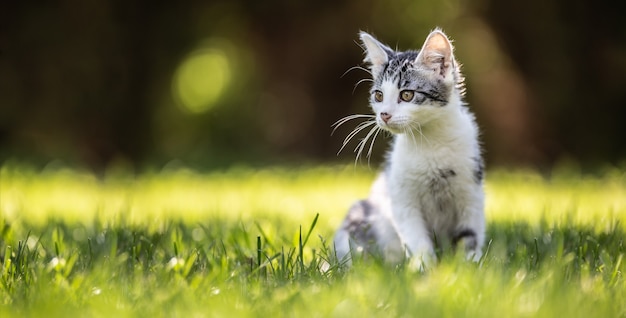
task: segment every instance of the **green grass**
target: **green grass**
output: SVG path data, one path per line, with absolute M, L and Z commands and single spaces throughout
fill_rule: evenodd
M 186 170 L 165 171 L 133 177 L 115 173 L 99 178 L 78 171 L 58 169 L 39 171 L 7 165 L 0 169 L 0 317 L 37 316 L 153 316 L 233 317 L 260 316 L 413 317 L 417 316 L 444 317 L 613 317 L 626 316 L 625 246 L 626 174 L 620 170 L 606 170 L 598 177 L 583 176 L 566 171 L 555 171 L 548 180 L 531 171 L 491 171 L 487 179 L 488 246 L 480 264 L 468 263 L 449 251 L 440 251 L 440 264 L 426 273 L 413 273 L 400 266 L 392 269 L 374 261 L 356 263 L 349 271 L 339 265 L 332 254 L 332 235 L 352 200 L 366 196 L 375 171 L 346 167 L 253 170 L 244 168 L 201 174 Z

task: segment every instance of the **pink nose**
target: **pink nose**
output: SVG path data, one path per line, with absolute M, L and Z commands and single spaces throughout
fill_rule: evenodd
M 386 124 L 388 121 L 392 116 L 389 114 L 385 112 L 381 112 L 380 115 L 380 117 Z

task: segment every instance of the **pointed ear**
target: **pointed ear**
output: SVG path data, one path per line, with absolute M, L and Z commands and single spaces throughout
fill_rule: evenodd
M 388 47 L 381 43 L 368 33 L 361 31 L 360 34 L 360 38 L 364 48 L 366 55 L 364 62 L 370 63 L 373 69 L 377 68 L 383 65 L 388 62 L 389 56 L 393 51 Z
M 429 69 L 431 69 L 437 74 L 445 78 L 450 70 L 452 70 L 455 66 L 453 54 L 453 47 L 446 35 L 441 30 L 437 29 L 431 32 L 427 38 L 416 60 L 417 63 L 420 63 Z

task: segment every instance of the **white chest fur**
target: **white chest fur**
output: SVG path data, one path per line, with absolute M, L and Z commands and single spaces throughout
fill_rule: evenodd
M 477 138 L 477 130 L 471 115 L 459 107 L 446 112 L 445 117 L 430 125 L 419 133 L 397 135 L 390 156 L 390 164 L 388 172 L 388 190 L 392 204 L 392 215 L 401 240 L 407 249 L 407 254 L 418 260 L 419 266 L 434 259 L 432 240 L 446 238 L 453 242 L 457 234 L 470 228 L 477 242 L 482 242 L 484 229 L 482 181 L 476 179 L 477 159 L 481 157 Z M 473 250 L 474 256 L 479 253 Z

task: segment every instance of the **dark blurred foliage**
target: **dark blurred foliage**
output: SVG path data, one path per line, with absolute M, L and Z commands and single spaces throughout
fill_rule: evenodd
M 603 0 L 547 1 L 428 1 L 424 0 L 266 1 L 89 1 L 67 0 L 63 1 L 3 1 L 0 5 L 0 158 L 46 162 L 54 159 L 99 170 L 120 163 L 132 166 L 161 165 L 176 158 L 187 164 L 207 167 L 232 163 L 287 162 L 353 159 L 350 149 L 336 158 L 343 137 L 358 123 L 347 124 L 330 137 L 332 122 L 351 113 L 368 113 L 366 83 L 353 90 L 355 83 L 368 75 L 358 70 L 343 73 L 363 60 L 362 51 L 356 43 L 358 30 L 370 31 L 385 43 L 400 49 L 419 48 L 429 31 L 439 25 L 455 40 L 457 58 L 464 64 L 468 102 L 482 127 L 487 160 L 493 165 L 527 165 L 545 167 L 566 157 L 587 164 L 622 161 L 626 156 L 626 12 L 624 2 Z M 185 61 L 191 61 L 195 55 L 208 70 L 187 69 L 198 81 L 214 88 L 209 99 L 193 81 L 177 82 Z M 194 108 L 186 108 L 179 86 L 203 98 Z M 380 160 L 387 141 L 379 137 L 374 158 Z

